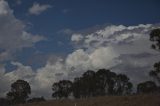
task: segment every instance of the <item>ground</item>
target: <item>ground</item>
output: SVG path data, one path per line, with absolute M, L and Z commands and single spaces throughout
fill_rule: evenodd
M 44 102 L 38 103 L 34 103 L 30 104 L 20 105 L 21 106 L 160 106 L 160 95 L 134 95 L 130 96 L 112 96 L 98 97 L 86 99 L 70 100 L 51 100 Z

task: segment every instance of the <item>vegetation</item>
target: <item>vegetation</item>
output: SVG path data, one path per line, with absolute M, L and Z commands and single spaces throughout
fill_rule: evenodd
M 160 93 L 160 87 L 157 86 L 155 82 L 151 81 L 147 81 L 145 82 L 139 83 L 137 86 L 137 93 Z M 152 49 L 153 49 L 159 52 L 160 52 L 160 29 L 155 29 L 151 31 L 150 36 L 150 41 L 151 41 L 154 43 L 151 45 Z M 156 62 L 153 67 L 153 70 L 150 71 L 149 75 L 155 79 L 156 79 L 159 84 L 160 84 L 160 62 Z
M 52 89 L 54 92 L 52 95 L 52 97 L 58 98 L 62 98 L 63 97 L 67 98 L 71 92 L 72 88 L 72 82 L 68 80 L 63 80 L 58 82 L 57 82 L 53 84 Z
M 31 89 L 29 83 L 23 80 L 17 80 L 17 81 L 11 84 L 11 91 L 7 93 L 7 97 L 12 103 L 13 104 L 21 103 L 25 103 L 27 98 L 28 98 L 28 95 L 31 94 Z
M 101 69 L 96 72 L 90 70 L 84 73 L 83 74 L 81 77 L 77 78 L 74 79 L 73 84 L 72 82 L 68 80 L 64 80 L 57 82 L 54 83 L 52 87 L 53 92 L 52 97 L 57 98 L 66 98 L 72 93 L 75 98 L 84 98 L 97 96 L 114 95 L 123 95 L 130 94 L 132 90 L 132 84 L 133 83 L 129 82 L 129 78 L 125 75 L 123 74 L 119 74 L 117 75 L 116 73 L 112 72 L 109 70 L 103 69 Z
M 156 50 L 159 51 L 160 51 L 160 29 L 158 28 L 159 29 L 155 29 L 151 31 L 150 35 L 150 39 L 153 43 L 151 47 Z
M 158 95 L 133 95 L 131 96 L 108 96 L 98 97 L 83 99 L 68 100 L 64 99 L 66 100 L 51 100 L 49 101 L 36 103 L 20 105 L 18 106 L 160 106 L 160 99 L 159 101 L 160 96 Z
M 76 78 L 75 77 L 73 81 L 67 80 L 61 80 L 57 82 L 55 82 L 52 86 L 52 90 L 53 92 L 52 97 L 56 99 L 59 99 L 72 97 L 80 99 L 83 98 L 87 98 L 101 96 L 108 96 L 112 95 L 113 96 L 111 97 L 119 95 L 118 96 L 128 95 L 132 94 L 132 88 L 133 86 L 129 79 L 126 75 L 122 74 L 118 74 L 106 69 L 99 69 L 97 72 L 92 70 L 89 70 L 83 73 L 82 76 Z M 3 106 L 8 106 L 16 104 L 22 104 L 27 102 L 30 103 L 45 101 L 46 100 L 42 97 L 38 98 L 34 98 L 27 100 L 28 99 L 30 94 L 31 94 L 31 88 L 28 82 L 23 80 L 17 80 L 17 81 L 11 84 L 11 89 L 7 94 L 7 98 L 0 98 L 0 105 Z M 137 85 L 137 94 L 147 94 L 160 93 L 160 87 L 156 85 L 156 83 L 152 81 L 145 81 L 147 82 L 142 82 Z M 151 31 L 150 35 L 150 39 L 153 43 L 152 48 L 157 51 L 160 52 L 160 29 L 155 29 Z M 155 79 L 160 85 L 160 62 L 156 62 L 153 67 L 155 67 L 150 71 L 149 75 Z
M 4 98 L 0 98 L 0 106 L 10 106 L 11 104 L 11 103 L 8 99 Z
M 137 93 L 146 93 L 144 94 L 149 93 L 156 93 L 158 87 L 157 86 L 153 81 L 145 81 L 147 82 L 139 83 L 137 86 Z
M 150 40 L 153 42 L 152 47 L 153 49 L 159 52 L 160 52 L 160 29 L 155 29 L 151 31 L 150 36 Z M 152 72 L 149 73 L 150 75 L 151 76 L 154 78 L 160 83 L 160 60 L 158 63 L 157 61 L 154 65 L 154 69 L 150 71 Z

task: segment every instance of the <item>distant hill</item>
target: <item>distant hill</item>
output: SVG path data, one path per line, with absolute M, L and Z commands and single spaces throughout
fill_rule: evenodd
M 136 95 L 132 96 L 112 96 L 98 97 L 86 99 L 69 100 L 52 100 L 44 102 L 36 103 L 27 104 L 23 105 L 18 105 L 21 106 L 160 106 L 160 95 Z

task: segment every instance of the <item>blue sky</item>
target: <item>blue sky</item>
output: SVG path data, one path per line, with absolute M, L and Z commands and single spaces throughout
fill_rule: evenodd
M 160 27 L 160 0 L 0 0 L 0 67 L 2 71 L 0 74 L 1 75 L 10 80 L 7 80 L 8 84 L 17 79 L 24 79 L 30 82 L 34 89 L 35 95 L 39 94 L 48 96 L 48 93 L 44 92 L 51 83 L 61 78 L 56 76 L 57 73 L 63 73 L 62 78 L 71 78 L 80 74 L 86 70 L 91 69 L 95 70 L 99 68 L 109 68 L 116 72 L 124 73 L 130 76 L 132 81 L 136 83 L 139 80 L 146 80 L 148 77 L 145 71 L 152 68 L 152 62 L 156 61 L 159 56 L 156 52 L 150 49 L 150 44 L 148 36 L 151 29 L 158 28 Z M 39 81 L 47 84 L 43 86 L 37 85 Z M 4 93 L 8 85 L 5 85 L 4 88 L 0 88 Z M 6 83 L 6 80 L 1 80 L 0 84 Z M 137 70 L 140 70 L 140 73 L 137 77 Z M 150 60 L 150 62 L 146 64 L 145 60 Z M 36 92 L 36 88 L 41 89 Z M 55 78 L 51 78 L 50 74 Z M 135 75 L 130 73 L 135 72 Z M 3 95 L 1 91 L 0 95 Z
M 15 16 L 19 19 L 20 19 L 29 24 L 26 29 L 33 33 L 44 35 L 49 40 L 41 42 L 35 45 L 36 50 L 31 50 L 34 48 L 29 48 L 28 51 L 24 50 L 24 54 L 22 50 L 22 56 L 17 57 L 19 58 L 17 59 L 27 64 L 26 59 L 29 56 L 34 52 L 38 50 L 39 51 L 44 53 L 45 54 L 50 54 L 52 53 L 57 54 L 61 54 L 65 55 L 73 51 L 72 45 L 71 44 L 69 40 L 70 40 L 70 36 L 62 33 L 57 33 L 66 29 L 69 29 L 76 32 L 82 30 L 99 25 L 111 24 L 118 25 L 122 24 L 127 26 L 132 25 L 143 24 L 154 23 L 158 23 L 160 20 L 159 9 L 160 11 L 160 1 L 158 0 L 99 0 L 101 1 L 95 0 L 40 0 L 21 0 L 21 4 L 17 5 L 16 0 L 8 0 L 9 4 L 14 11 Z M 47 4 L 53 6 L 37 16 L 28 14 L 28 9 L 34 4 L 32 3 Z M 25 53 L 28 52 L 27 54 Z

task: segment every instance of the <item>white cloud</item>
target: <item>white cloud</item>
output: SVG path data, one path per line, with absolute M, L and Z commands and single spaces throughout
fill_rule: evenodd
M 29 8 L 29 14 L 36 15 L 38 15 L 50 8 L 53 6 L 46 4 L 42 4 L 42 5 L 38 3 L 34 3 L 32 7 Z
M 15 66 L 17 66 L 17 69 L 12 71 L 13 72 L 6 73 L 5 76 L 9 79 L 11 80 L 9 81 L 14 81 L 18 79 L 23 79 L 28 81 L 29 80 L 31 79 L 29 78 L 34 78 L 34 74 L 35 74 L 30 66 L 25 66 L 22 64 L 18 62 L 10 62 Z
M 91 68 L 90 58 L 88 53 L 86 53 L 83 49 L 79 49 L 77 50 L 72 53 L 68 55 L 65 62 L 66 62 L 67 69 L 71 71 L 75 71 L 76 70 L 81 71 L 79 70 L 83 71 L 88 69 Z
M 96 70 L 100 68 L 106 68 L 118 73 L 123 73 L 129 76 L 132 82 L 137 83 L 140 81 L 149 80 L 150 78 L 148 75 L 148 73 L 152 68 L 153 63 L 159 59 L 159 55 L 154 50 L 150 49 L 150 43 L 148 34 L 150 30 L 154 28 L 159 27 L 159 25 L 142 25 L 125 27 L 127 26 L 108 26 L 104 29 L 93 31 L 93 33 L 87 34 L 83 34 L 83 39 L 80 44 L 82 48 L 76 50 L 69 54 L 65 59 L 58 58 L 49 59 L 46 65 L 34 71 L 30 66 L 24 66 L 23 64 L 16 62 L 12 62 L 13 65 L 17 66 L 17 69 L 10 72 L 6 73 L 5 68 L 1 65 L 0 76 L 0 80 L 0 84 L 5 86 L 0 88 L 0 95 L 4 95 L 9 89 L 11 83 L 20 78 L 26 80 L 30 83 L 32 90 L 32 96 L 44 96 L 50 98 L 52 93 L 51 87 L 54 82 L 59 80 L 66 79 L 72 79 L 76 76 L 80 76 L 84 72 L 87 70 Z M 26 39 L 30 39 L 29 37 L 23 37 Z M 106 31 L 111 30 L 113 31 Z
M 0 61 L 1 61 L 5 59 L 10 57 L 11 53 L 15 52 L 16 51 L 26 47 L 30 47 L 34 46 L 34 44 L 45 39 L 43 36 L 38 35 L 34 35 L 26 31 L 26 27 L 25 23 L 24 23 L 20 20 L 16 18 L 13 14 L 13 10 L 11 10 L 7 2 L 3 0 L 1 0 L 0 3 L 0 48 L 5 50 L 2 52 L 0 52 L 0 58 L 1 56 Z
M 154 25 L 149 24 L 145 25 L 139 24 L 141 25 L 133 26 L 115 25 L 107 26 L 101 29 L 95 30 L 88 34 L 83 32 L 78 34 L 72 34 L 71 41 L 76 42 L 79 48 L 75 50 L 63 59 L 56 57 L 58 58 L 49 59 L 45 66 L 40 68 L 34 71 L 31 66 L 26 66 L 18 62 L 11 62 L 14 66 L 18 67 L 16 69 L 10 72 L 6 72 L 4 65 L 0 65 L 0 85 L 4 85 L 0 87 L 0 96 L 5 96 L 5 94 L 10 88 L 10 84 L 19 79 L 23 79 L 29 82 L 31 86 L 32 90 L 32 96 L 40 96 L 51 97 L 51 87 L 54 82 L 63 79 L 67 79 L 73 78 L 76 76 L 80 76 L 84 71 L 89 70 L 96 70 L 100 68 L 105 68 L 112 69 L 112 71 L 120 73 L 124 73 L 128 75 L 134 83 L 145 80 L 149 79 L 148 75 L 148 71 L 152 68 L 152 64 L 159 59 L 159 55 L 153 50 L 149 48 L 151 44 L 149 40 L 149 31 L 154 28 L 160 27 L 160 24 Z M 0 1 L 0 48 L 2 49 L 0 53 L 0 61 L 4 60 L 11 57 L 10 53 L 25 47 L 32 47 L 35 43 L 45 39 L 44 37 L 38 35 L 34 35 L 30 33 L 25 31 L 25 24 L 19 20 L 13 15 L 13 11 L 9 7 L 7 1 Z M 35 12 L 35 14 L 40 14 L 40 12 Z M 36 6 L 41 8 L 41 5 Z M 34 11 L 38 11 L 35 8 Z M 42 12 L 43 9 L 39 10 Z
M 0 71 L 1 76 L 0 74 L 1 78 L 0 76 L 0 84 L 4 86 L 2 86 L 0 88 L 0 96 L 5 96 L 6 94 L 10 89 L 10 87 L 11 83 L 12 83 L 19 79 L 23 79 L 30 82 L 34 77 L 35 76 L 35 72 L 33 72 L 32 68 L 29 66 L 24 66 L 23 64 L 16 62 L 12 62 L 13 65 L 17 66 L 17 69 L 12 71 L 13 72 L 10 72 L 6 73 L 6 71 L 4 67 L 2 67 L 4 66 L 0 67 L 1 70 Z
M 50 98 L 52 93 L 51 87 L 52 89 L 52 84 L 57 81 L 60 80 L 67 78 L 67 73 L 64 65 L 61 60 L 62 59 L 58 59 L 57 62 L 53 63 L 48 62 L 45 66 L 37 70 L 36 76 L 35 76 L 33 84 L 32 82 L 33 88 L 32 86 L 33 90 L 35 93 L 34 95 L 42 96 L 43 95 Z
M 21 79 L 25 80 L 29 82 L 32 90 L 32 95 L 30 96 L 44 96 L 48 98 L 50 98 L 52 93 L 51 88 L 52 84 L 57 81 L 62 79 L 66 79 L 67 77 L 67 73 L 64 64 L 63 64 L 61 59 L 59 58 L 55 63 L 51 63 L 49 62 L 43 67 L 36 70 L 34 70 L 29 66 L 25 66 L 22 64 L 18 62 L 11 62 L 11 64 L 17 67 L 16 69 L 11 72 L 6 72 L 5 67 L 4 69 L 3 64 L 0 68 L 0 84 L 4 85 L 0 87 L 0 96 L 5 96 L 5 95 L 10 89 L 11 82 L 12 83 L 16 81 L 16 80 Z
M 89 67 L 89 69 L 107 68 L 111 69 L 116 72 L 120 73 L 124 73 L 128 75 L 134 83 L 145 80 L 150 79 L 149 75 L 148 77 L 148 72 L 151 70 L 153 63 L 159 60 L 159 56 L 158 53 L 150 48 L 151 43 L 149 40 L 149 33 L 152 29 L 160 27 L 160 25 L 159 24 L 155 25 L 151 25 L 151 24 L 144 25 L 140 24 L 141 25 L 133 26 L 126 26 L 120 25 L 116 26 L 114 25 L 108 26 L 102 29 L 94 31 L 93 32 L 88 34 L 84 34 L 84 32 L 82 32 L 83 39 L 80 44 L 77 45 L 81 47 L 79 48 L 86 48 L 83 50 L 85 55 L 87 52 L 89 59 L 86 61 L 90 61 L 88 62 L 84 61 L 82 64 L 84 63 L 86 65 L 81 65 L 81 67 L 76 67 L 78 70 L 78 68 L 83 69 L 82 67 Z M 76 61 L 72 63 L 76 64 Z M 73 56 L 76 57 L 78 56 Z
M 43 36 L 35 35 L 34 36 L 30 33 L 24 32 L 22 34 L 22 40 L 23 40 L 34 43 L 38 42 L 42 40 L 46 40 L 45 39 Z
M 95 32 L 88 34 L 86 34 L 84 39 L 84 43 L 81 43 L 85 46 L 84 47 L 88 48 L 92 47 L 93 49 L 93 45 L 95 47 L 97 47 L 109 44 L 118 44 L 122 42 L 125 43 L 130 43 L 137 39 L 144 37 L 148 40 L 147 31 L 152 29 L 152 26 L 149 24 L 145 25 L 141 25 L 141 24 L 137 26 L 131 26 L 127 27 L 122 25 L 115 26 L 115 25 L 108 26 L 103 29 L 95 31 Z
M 73 34 L 71 38 L 71 41 L 76 42 L 80 42 L 83 38 L 84 37 L 80 34 Z
M 0 3 L 0 15 L 3 15 L 12 14 L 12 9 L 11 11 L 8 5 L 8 3 L 3 0 L 1 0 Z
M 112 47 L 101 47 L 97 48 L 92 54 L 91 52 L 90 59 L 91 63 L 92 61 L 92 66 L 96 68 L 97 69 L 103 68 L 107 68 L 107 69 L 111 67 L 116 65 L 117 63 L 118 62 L 114 59 L 116 58 L 120 55 L 118 54 L 114 51 Z

